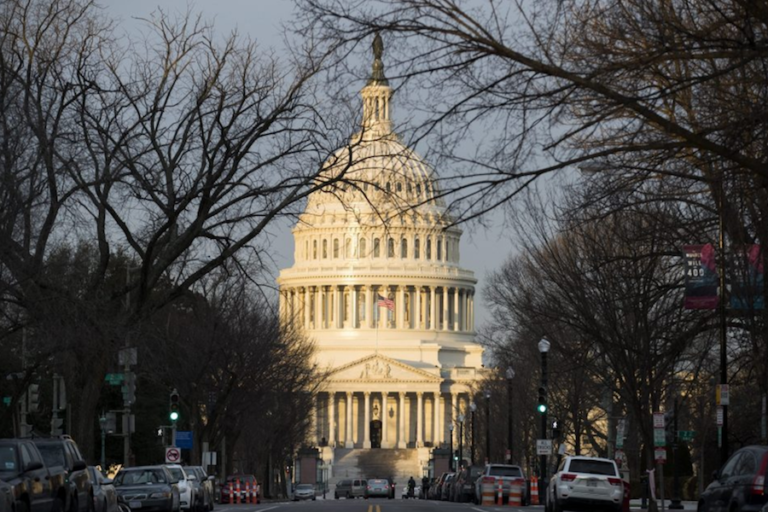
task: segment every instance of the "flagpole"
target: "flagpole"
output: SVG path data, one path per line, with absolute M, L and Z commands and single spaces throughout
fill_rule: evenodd
M 380 307 L 378 304 L 378 298 L 377 296 L 376 307 L 376 321 L 375 319 L 376 325 L 376 343 L 375 354 L 378 355 L 378 333 L 379 323 L 380 311 Z

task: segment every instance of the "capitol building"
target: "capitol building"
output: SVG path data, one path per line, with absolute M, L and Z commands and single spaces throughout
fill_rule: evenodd
M 482 347 L 474 342 L 475 296 L 475 273 L 460 266 L 460 228 L 453 226 L 436 184 L 436 172 L 413 151 L 404 145 L 394 130 L 391 116 L 393 92 L 383 71 L 381 39 L 376 36 L 372 74 L 362 91 L 362 121 L 360 131 L 327 161 L 321 176 L 329 185 L 311 194 L 293 233 L 295 243 L 294 266 L 279 272 L 281 321 L 299 326 L 315 343 L 317 368 L 328 373 L 312 411 L 313 427 L 308 442 L 321 450 L 321 457 L 331 467 L 352 451 L 399 450 L 425 470 L 433 448 L 459 445 L 457 421 L 468 415 L 476 388 L 482 377 Z M 465 458 L 469 458 L 469 443 L 464 438 Z

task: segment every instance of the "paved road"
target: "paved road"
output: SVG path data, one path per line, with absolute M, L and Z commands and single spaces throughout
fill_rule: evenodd
M 315 501 L 275 503 L 263 503 L 259 505 L 217 505 L 214 512 L 263 512 L 267 511 L 282 512 L 425 512 L 449 511 L 462 512 L 543 512 L 543 506 L 533 506 L 520 508 L 504 506 L 482 507 L 471 504 L 464 504 L 423 500 L 325 500 L 319 499 Z

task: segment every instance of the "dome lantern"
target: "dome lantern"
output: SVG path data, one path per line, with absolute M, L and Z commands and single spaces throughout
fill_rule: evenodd
M 380 34 L 377 33 L 372 44 L 374 57 L 371 76 L 361 92 L 363 101 L 362 140 L 374 140 L 393 135 L 390 102 L 392 95 L 392 90 L 384 73 L 384 68 L 382 60 L 383 50 L 383 44 Z

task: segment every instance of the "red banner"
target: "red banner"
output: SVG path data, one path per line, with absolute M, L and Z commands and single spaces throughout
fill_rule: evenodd
M 718 271 L 716 261 L 716 251 L 712 244 L 683 246 L 685 262 L 685 291 L 684 308 L 689 309 L 716 309 L 719 303 L 718 292 Z

